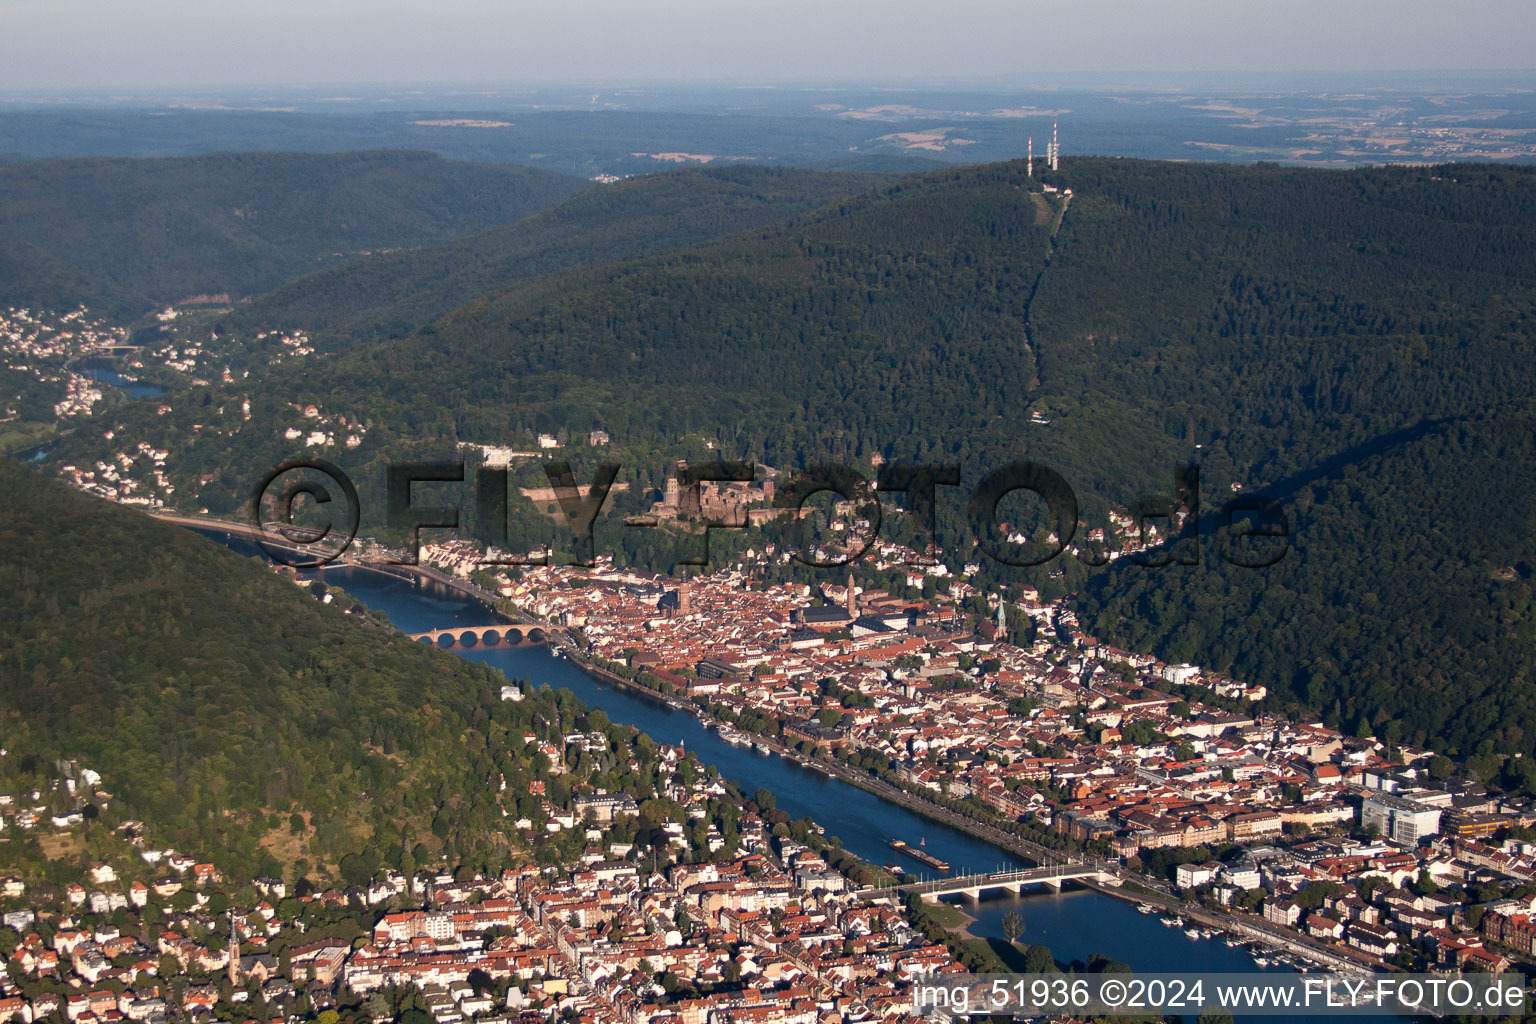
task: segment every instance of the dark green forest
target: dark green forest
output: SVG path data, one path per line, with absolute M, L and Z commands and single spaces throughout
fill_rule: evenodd
M 208 857 L 238 875 L 291 873 L 296 865 L 330 877 L 369 876 L 380 863 L 398 867 L 445 859 L 479 867 L 512 861 L 536 852 L 507 830 L 496 793 L 498 772 L 527 795 L 529 779 L 552 778 L 550 760 L 524 741 L 524 733 L 547 739 L 574 728 L 610 728 L 600 712 L 591 715 L 567 692 L 536 691 L 520 704 L 500 701 L 501 675 L 405 637 L 344 599 L 328 606 L 285 577 L 208 539 L 76 492 L 7 460 L 0 460 L 0 711 L 5 720 L 5 751 L 0 770 L 9 791 L 46 785 L 61 758 L 100 772 L 111 800 L 101 814 L 148 821 L 156 842 Z M 584 776 L 647 799 L 654 791 L 594 763 Z M 627 757 L 636 744 L 631 730 L 612 728 Z M 557 801 L 569 800 L 568 778 L 552 791 Z
M 782 220 L 877 186 L 880 176 L 744 166 L 735 168 L 689 169 L 645 175 L 584 192 L 514 224 L 432 246 L 352 260 L 288 284 L 235 311 L 222 322 L 226 329 L 253 333 L 279 325 L 302 325 L 330 348 L 407 334 L 486 294 L 540 275 L 689 245 Z
M 631 447 L 675 450 L 684 434 L 714 439 L 728 452 L 752 452 L 787 465 L 818 455 L 860 458 L 884 449 L 924 456 L 1007 439 L 1015 427 L 998 416 L 1027 405 L 1033 362 L 1025 335 L 1024 310 L 1043 262 L 1060 204 L 1025 188 L 1023 169 L 1006 166 L 923 177 L 771 227 L 617 267 L 580 268 L 514 285 L 467 305 L 406 339 L 372 345 L 302 373 L 286 387 L 369 424 L 381 437 L 377 450 L 463 439 L 509 442 L 543 429 L 575 434 L 600 426 Z M 246 446 L 270 444 L 260 431 L 240 431 L 225 454 L 201 451 L 192 456 L 213 471 L 257 454 Z
M 981 587 L 1028 579 L 1052 594 L 1077 592 L 1086 628 L 1099 637 L 1233 672 L 1351 729 L 1469 754 L 1481 747 L 1536 752 L 1529 626 L 1532 337 L 1536 287 L 1536 169 L 1477 165 L 1326 171 L 1080 158 L 1065 162 L 1047 194 L 1014 163 L 921 174 L 776 225 L 615 265 L 574 267 L 491 291 L 409 335 L 308 364 L 254 391 L 251 423 L 232 423 L 233 388 L 191 392 L 168 417 L 133 408 L 116 413 L 129 433 L 170 449 L 172 470 L 211 509 L 236 508 L 254 474 L 293 451 L 281 436 L 295 402 L 312 402 L 368 425 L 367 441 L 343 460 L 375 509 L 385 459 L 448 454 L 458 440 L 525 445 L 544 430 L 573 440 L 602 427 L 639 484 L 655 485 L 666 459 L 712 452 L 792 468 L 828 458 L 869 470 L 871 459 L 960 463 L 967 487 L 1006 462 L 1028 457 L 1060 472 L 1076 490 L 1088 525 L 1100 525 L 1106 505 L 1170 491 L 1173 466 L 1199 464 L 1207 529 L 1232 491 L 1273 494 L 1288 511 L 1294 540 L 1288 558 L 1269 570 L 1236 570 L 1216 556 L 1214 535 L 1198 567 L 1090 569 L 1068 555 L 1041 570 L 1014 571 L 986 561 Z M 964 488 L 940 491 L 940 546 L 970 556 Z M 57 456 L 83 462 L 109 454 L 101 439 L 77 436 Z M 380 277 L 381 309 L 404 287 Z
M 538 169 L 454 162 L 423 152 L 382 151 L 339 154 L 240 153 L 150 160 L 112 159 L 55 159 L 0 165 L 0 304 L 66 310 L 85 304 L 100 314 L 129 318 L 192 295 L 228 293 L 234 300 L 264 292 L 358 252 L 435 243 L 515 221 L 591 187 L 588 181 Z
M 1209 556 L 1201 569 L 1124 566 L 1087 576 L 1080 604 L 1090 628 L 1133 649 L 1156 649 L 1168 660 L 1207 664 L 1277 688 L 1276 702 L 1317 711 L 1325 721 L 1351 734 L 1436 747 L 1461 756 L 1530 751 L 1536 722 L 1536 489 L 1530 467 L 1536 464 L 1536 403 L 1519 400 L 1475 414 L 1436 421 L 1421 431 L 1276 490 L 1289 522 L 1290 552 L 1274 566 L 1251 570 Z

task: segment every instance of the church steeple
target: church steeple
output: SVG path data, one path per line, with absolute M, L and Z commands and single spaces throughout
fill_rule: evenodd
M 228 956 L 228 975 L 231 985 L 238 986 L 239 982 L 239 951 L 238 934 L 236 929 L 234 913 L 231 909 L 228 913 L 229 931 Z
M 850 619 L 855 619 L 858 617 L 856 605 L 854 577 L 852 572 L 850 571 L 847 577 L 846 609 Z

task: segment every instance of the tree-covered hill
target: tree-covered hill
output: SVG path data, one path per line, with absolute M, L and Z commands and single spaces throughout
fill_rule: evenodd
M 1530 563 L 1536 548 L 1531 486 L 1536 294 L 1536 169 L 1458 166 L 1319 173 L 1277 168 L 1168 167 L 1133 161 L 1073 164 L 1076 195 L 1031 315 L 1042 364 L 1039 405 L 1054 414 L 1071 445 L 1083 434 L 1073 423 L 1119 417 L 1185 442 L 1163 458 L 1190 458 L 1204 469 L 1207 525 L 1234 483 L 1275 495 L 1291 519 L 1292 549 L 1281 563 L 1259 571 L 1234 567 L 1209 548 L 1202 567 L 1080 572 L 1085 627 L 1103 639 L 1237 674 L 1351 728 L 1470 755 L 1482 745 L 1530 753 L 1536 740 L 1536 636 L 1530 631 Z
M 1536 750 L 1526 636 L 1518 629 L 1531 527 L 1526 503 L 1498 501 L 1500 479 L 1529 471 L 1528 450 L 1504 434 L 1526 422 L 1536 315 L 1536 169 L 1464 165 L 1336 171 L 1075 159 L 1050 181 L 1073 192 L 1042 194 L 1017 163 L 924 174 L 788 221 L 680 251 L 532 279 L 468 304 L 410 336 L 310 364 L 299 374 L 186 396 L 172 413 L 113 412 L 126 433 L 169 449 L 178 481 L 209 507 L 233 508 L 260 469 L 291 453 L 281 437 L 305 402 L 368 425 L 367 440 L 343 458 L 367 486 L 390 456 L 448 452 L 456 440 L 528 444 L 537 430 L 575 438 L 600 426 L 627 452 L 656 460 L 702 448 L 791 467 L 826 458 L 869 465 L 868 458 L 961 462 L 968 486 L 1007 461 L 1028 456 L 1064 474 L 1089 512 L 1171 487 L 1171 467 L 1193 459 L 1202 466 L 1207 513 L 1234 491 L 1275 489 L 1295 506 L 1296 549 L 1277 569 L 1240 575 L 1222 566 L 1092 573 L 1069 558 L 1028 576 L 1046 589 L 1082 591 L 1089 631 L 1241 674 L 1342 720 L 1463 749 L 1486 737 L 1511 749 Z M 1433 534 L 1398 509 L 1419 494 L 1438 515 L 1466 514 L 1462 532 L 1436 541 L 1432 558 L 1408 540 Z M 941 492 L 941 545 L 952 554 L 972 551 L 963 490 Z M 81 434 L 59 453 L 83 464 L 113 454 L 106 439 Z M 987 562 L 982 587 L 993 588 L 1012 575 Z M 249 424 L 233 415 L 239 393 L 254 398 Z
M 1454 755 L 1530 752 L 1536 736 L 1536 487 L 1536 405 L 1526 399 L 1459 417 L 1440 419 L 1272 491 L 1287 515 L 1290 549 L 1278 563 L 1261 569 L 1237 567 L 1216 555 L 1210 538 L 1202 566 L 1155 569 L 1123 564 L 1085 577 L 1080 605 L 1086 625 L 1100 638 L 1131 649 L 1156 651 L 1169 661 L 1201 664 L 1271 686 L 1277 703 L 1311 709 L 1336 728 L 1393 743 L 1429 744 Z
M 358 258 L 291 282 L 233 312 L 223 323 L 231 330 L 265 331 L 276 325 L 303 327 L 326 349 L 409 333 L 465 304 L 519 281 L 567 269 L 686 246 L 778 221 L 875 187 L 882 179 L 876 175 L 746 167 L 691 169 L 647 175 L 586 191 L 517 223 L 431 246 Z
M 214 478 L 190 487 L 204 506 L 228 511 L 244 500 L 253 469 L 291 455 L 287 421 L 300 398 L 368 428 L 351 464 L 413 449 L 443 453 L 457 440 L 529 444 L 536 429 L 574 437 L 600 426 L 628 450 L 667 453 L 684 433 L 716 438 L 726 451 L 759 451 L 778 464 L 816 453 L 864 457 L 890 444 L 914 454 L 957 450 L 974 439 L 1009 437 L 1014 425 L 999 416 L 1027 402 L 1032 362 L 1021 317 L 1046 254 L 1060 204 L 1025 188 L 1022 169 L 1004 166 L 924 177 L 705 245 L 613 266 L 583 267 L 524 281 L 473 302 L 408 337 L 283 370 L 281 377 L 188 393 L 165 416 L 142 404 L 113 410 L 120 432 L 170 449 L 170 471 Z M 59 461 L 87 465 L 112 454 L 118 441 L 83 430 L 58 448 Z M 243 395 L 251 397 L 251 420 L 238 414 Z M 357 474 L 366 491 L 377 474 Z
M 1039 403 L 1070 417 L 1106 409 L 1156 426 L 1161 434 L 1204 446 L 1201 459 L 1251 485 L 1275 482 L 1344 450 L 1434 417 L 1463 415 L 1532 391 L 1536 376 L 1530 356 L 1536 320 L 1536 168 L 1472 166 L 1322 172 L 1272 167 L 1179 166 L 1126 160 L 1073 162 L 1068 178 L 1078 191 L 1031 314 L 1041 359 Z
M 434 437 L 509 438 L 539 428 L 578 433 L 599 425 L 624 441 L 662 442 L 694 431 L 718 439 L 727 450 L 756 451 L 787 462 L 802 454 L 865 455 L 887 447 L 913 452 L 943 450 L 991 433 L 998 414 L 1022 406 L 1033 383 L 1024 314 L 1059 211 L 1059 202 L 1029 189 L 1021 167 L 1005 165 L 922 176 L 758 231 L 601 271 L 586 269 L 489 294 L 406 339 L 357 352 L 318 373 L 305 385 L 419 441 Z
M 449 161 L 427 153 L 384 151 L 335 154 L 244 153 L 148 160 L 112 159 L 39 160 L 0 166 L 0 304 L 65 310 L 83 303 L 104 314 L 129 317 L 186 297 L 227 293 L 236 301 L 360 252 L 429 244 L 509 223 L 591 187 L 585 180 L 536 169 Z
M 348 855 L 397 866 L 425 852 L 482 864 L 511 855 L 496 795 L 495 772 L 514 778 L 539 770 L 521 734 L 573 725 L 573 698 L 536 694 L 520 704 L 499 701 L 500 674 L 412 641 L 362 613 L 325 603 L 258 563 L 190 532 L 81 494 L 5 459 L 0 462 L 0 714 L 5 722 L 0 772 L 9 793 L 41 787 L 62 758 L 101 773 L 114 819 L 136 817 L 151 824 L 151 841 L 218 858 L 221 868 L 246 874 L 304 862 L 331 875 Z

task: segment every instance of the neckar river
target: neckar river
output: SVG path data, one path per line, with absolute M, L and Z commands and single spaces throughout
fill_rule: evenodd
M 569 660 L 558 657 L 542 646 L 454 648 L 457 655 L 498 668 L 511 682 L 569 688 L 589 706 L 602 708 L 612 721 L 635 726 L 660 743 L 681 744 L 750 793 L 759 786 L 773 790 L 778 807 L 795 817 L 809 816 L 853 853 L 875 863 L 899 863 L 911 872 L 924 870 L 887 847 L 888 838 L 902 838 L 951 864 L 955 872 L 1026 866 L 1026 862 L 990 844 L 778 756 L 727 743 L 695 717 L 663 703 L 600 683 Z M 1017 896 L 1004 894 L 958 905 L 977 919 L 969 928 L 976 937 L 1002 938 L 1001 917 L 1009 910 L 1019 910 L 1027 926 L 1021 942 L 1048 944 L 1058 961 L 1087 960 L 1093 954 L 1103 954 L 1141 971 L 1253 972 L 1263 970 L 1244 948 L 1227 946 L 1221 939 L 1191 939 L 1179 928 L 1165 925 L 1159 916 L 1139 913 L 1134 904 L 1089 890 L 1040 890 Z M 406 633 L 455 626 L 482 626 L 494 621 L 483 603 L 435 582 L 409 580 L 365 569 L 332 565 L 320 577 L 382 613 Z M 255 554 L 251 543 L 225 535 L 209 534 L 238 551 Z

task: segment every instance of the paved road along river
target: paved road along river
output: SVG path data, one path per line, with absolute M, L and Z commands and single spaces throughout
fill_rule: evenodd
M 729 744 L 692 715 L 640 694 L 602 684 L 576 665 L 543 646 L 455 649 L 457 655 L 496 667 L 512 681 L 568 688 L 589 705 L 602 708 L 614 722 L 634 725 L 659 742 L 681 744 L 750 792 L 761 785 L 775 792 L 777 806 L 795 817 L 810 816 L 858 856 L 876 863 L 900 863 L 916 875 L 924 874 L 922 865 L 905 859 L 885 845 L 888 838 L 901 838 L 950 863 L 956 872 L 1027 866 L 1025 862 L 995 846 L 778 755 Z M 1093 891 L 1070 889 L 1060 893 L 1030 892 L 1020 897 L 1000 894 L 961 907 L 978 918 L 970 930 L 979 937 L 1002 937 L 1001 917 L 1008 909 L 1019 909 L 1027 922 L 1022 942 L 1048 944 L 1059 961 L 1084 960 L 1098 952 L 1143 971 L 1249 972 L 1261 970 L 1245 949 L 1230 947 L 1220 940 L 1189 939 L 1179 928 L 1165 926 L 1158 916 L 1138 913 L 1134 904 Z M 452 625 L 477 626 L 493 621 L 484 604 L 437 583 L 408 580 L 355 567 L 335 566 L 323 570 L 323 578 L 388 616 L 402 631 L 419 632 Z M 238 551 L 255 553 L 248 541 L 214 535 Z

